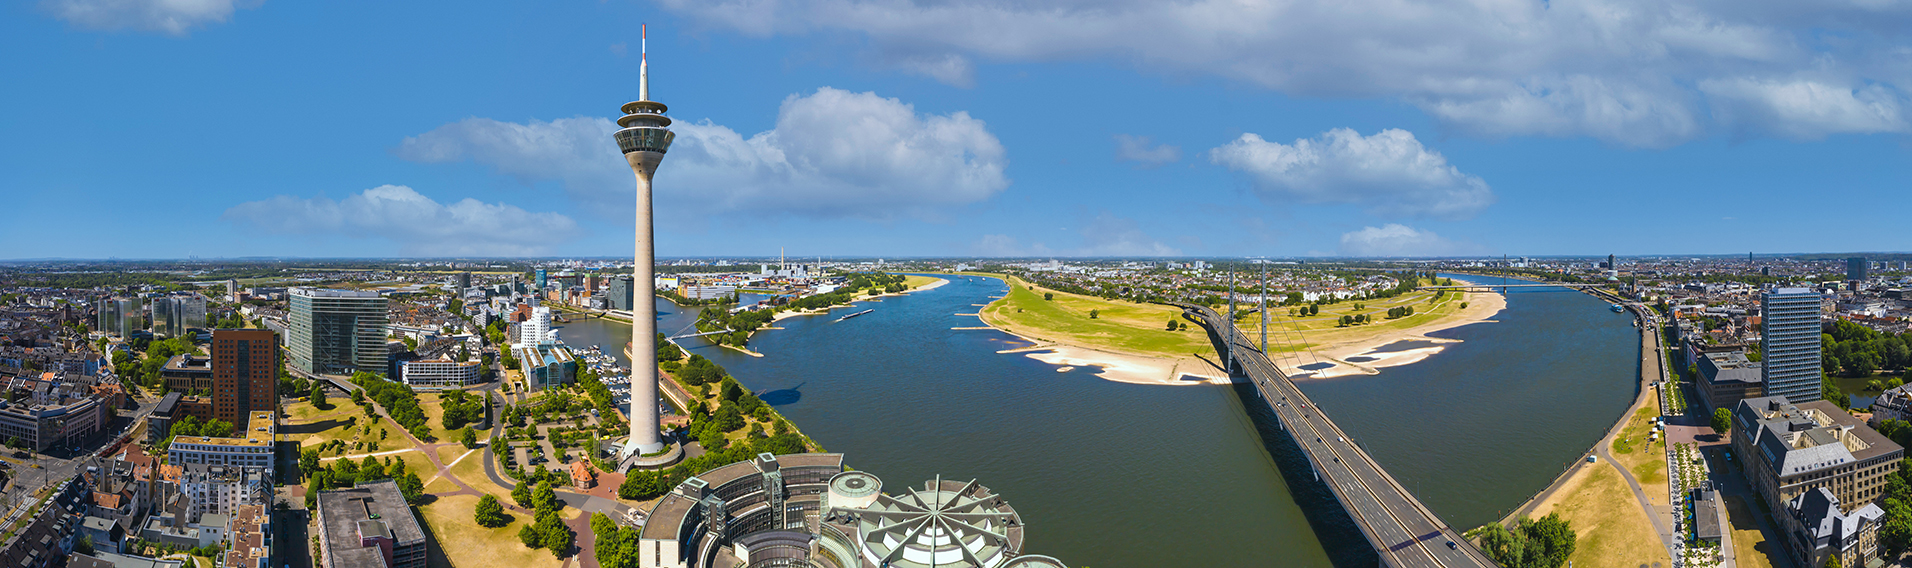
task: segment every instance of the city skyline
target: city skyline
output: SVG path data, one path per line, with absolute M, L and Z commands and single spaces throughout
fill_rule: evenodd
M 893 27 L 869 18 L 827 19 L 859 2 L 779 3 L 756 14 L 684 2 L 621 3 L 459 13 L 386 6 L 381 12 L 269 2 L 181 12 L 155 2 L 137 10 L 99 11 L 79 1 L 9 5 L 2 42 L 15 50 L 3 72 L 27 88 L 4 95 L 18 109 L 0 178 L 27 213 L 0 230 L 0 258 L 616 257 L 631 223 L 612 206 L 631 198 L 602 104 L 636 90 L 640 22 L 660 30 L 660 79 L 681 129 L 673 167 L 660 172 L 658 256 L 891 256 L 1502 256 L 1794 253 L 1908 249 L 1889 223 L 1844 222 L 1855 210 L 1904 207 L 1906 95 L 1884 54 L 1905 44 L 1848 19 L 1863 9 L 1828 8 L 1803 16 L 1770 10 L 1688 14 L 1715 29 L 1681 28 L 1679 17 L 1647 9 L 1626 22 L 1579 22 L 1665 49 L 1655 57 L 1564 32 L 1551 39 L 1505 38 L 1453 20 L 1358 22 L 1370 6 L 1284 18 L 1357 34 L 1407 25 L 1394 47 L 1463 54 L 1494 46 L 1534 52 L 1529 62 L 1433 55 L 1419 71 L 1399 52 L 1335 54 L 1314 65 L 1283 66 L 1348 45 L 1289 25 L 1248 33 L 1212 23 L 1137 25 L 1159 9 L 1118 3 L 1101 12 L 1000 10 L 1001 18 L 931 30 L 937 17 L 988 14 L 989 3 L 885 7 Z M 1608 3 L 1583 2 L 1537 13 L 1520 8 L 1472 9 L 1523 31 L 1556 30 Z M 1765 205 L 1795 193 L 1840 206 L 1778 210 Z M 1099 18 L 1114 32 L 1062 33 Z M 1202 31 L 1226 34 L 1239 45 L 1195 41 Z M 1273 9 L 1241 13 L 1244 22 L 1275 20 Z M 1677 212 L 1671 219 L 1647 219 L 1638 207 Z M 1844 43 L 1814 41 L 1822 33 L 1845 34 Z M 1453 38 L 1425 37 L 1450 24 Z M 71 215 L 93 219 L 76 232 Z M 1887 25 L 1903 16 L 1871 13 Z

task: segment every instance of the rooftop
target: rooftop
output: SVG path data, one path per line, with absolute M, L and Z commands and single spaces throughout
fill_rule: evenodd
M 376 482 L 363 484 L 353 488 L 319 492 L 318 501 L 323 530 L 332 547 L 324 553 L 333 555 L 335 566 L 350 568 L 383 568 L 383 559 L 375 547 L 359 547 L 361 521 L 378 521 L 398 545 L 420 544 L 424 543 L 424 531 L 409 508 L 396 484 L 389 479 Z M 369 558 L 370 564 L 362 563 Z M 364 553 L 371 550 L 369 557 Z
M 1742 400 L 1735 413 L 1735 419 L 1743 430 L 1754 433 L 1755 444 L 1773 471 L 1782 477 L 1790 477 L 1832 467 L 1861 462 L 1887 455 L 1903 455 L 1903 448 L 1828 401 L 1815 401 L 1793 405 L 1783 395 Z

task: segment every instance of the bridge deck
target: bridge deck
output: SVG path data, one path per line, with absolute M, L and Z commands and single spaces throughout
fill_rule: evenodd
M 1177 304 L 1231 346 L 1234 366 L 1248 377 L 1309 460 L 1320 479 L 1326 484 L 1375 549 L 1384 567 L 1491 567 L 1496 565 L 1423 506 L 1341 431 L 1259 350 L 1224 317 L 1205 307 Z

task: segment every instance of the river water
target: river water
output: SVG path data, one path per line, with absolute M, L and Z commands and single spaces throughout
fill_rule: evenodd
M 1029 527 L 1024 552 L 1053 555 L 1075 566 L 1347 566 L 1373 563 L 1366 544 L 1292 449 L 1247 386 L 1159 386 L 1116 383 L 997 350 L 1023 346 L 1021 340 L 993 330 L 952 330 L 983 325 L 972 313 L 1007 289 L 999 279 L 953 277 L 945 287 L 785 321 L 751 339 L 761 358 L 687 339 L 689 349 L 719 363 L 831 452 L 844 452 L 848 465 L 878 475 L 895 490 L 932 478 L 978 479 L 1014 505 Z M 1598 439 L 1634 397 L 1639 343 L 1628 318 L 1585 294 L 1549 288 L 1514 291 L 1496 322 L 1462 326 L 1436 335 L 1463 341 L 1419 363 L 1384 369 L 1380 375 L 1303 382 L 1300 386 L 1387 469 L 1447 522 L 1461 530 L 1492 521 L 1537 492 Z M 571 345 L 620 345 L 629 340 L 628 325 L 587 319 L 564 326 L 562 336 Z M 659 301 L 659 329 L 669 333 L 695 320 L 696 310 Z M 873 307 L 873 313 L 838 323 L 836 316 Z

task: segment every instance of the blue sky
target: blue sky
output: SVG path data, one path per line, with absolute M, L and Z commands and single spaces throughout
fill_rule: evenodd
M 660 255 L 1131 256 L 1762 253 L 1907 250 L 1912 119 L 1911 6 L 1890 3 L 1648 2 L 1631 0 L 1275 3 L 1247 2 L 778 0 L 431 4 L 204 0 L 50 0 L 0 4 L 0 101 L 13 111 L 0 115 L 0 186 L 13 213 L 0 227 L 0 258 L 623 255 L 630 249 L 632 181 L 609 136 L 619 105 L 637 96 L 640 23 L 651 24 L 652 98 L 670 105 L 678 136 L 657 177 Z

